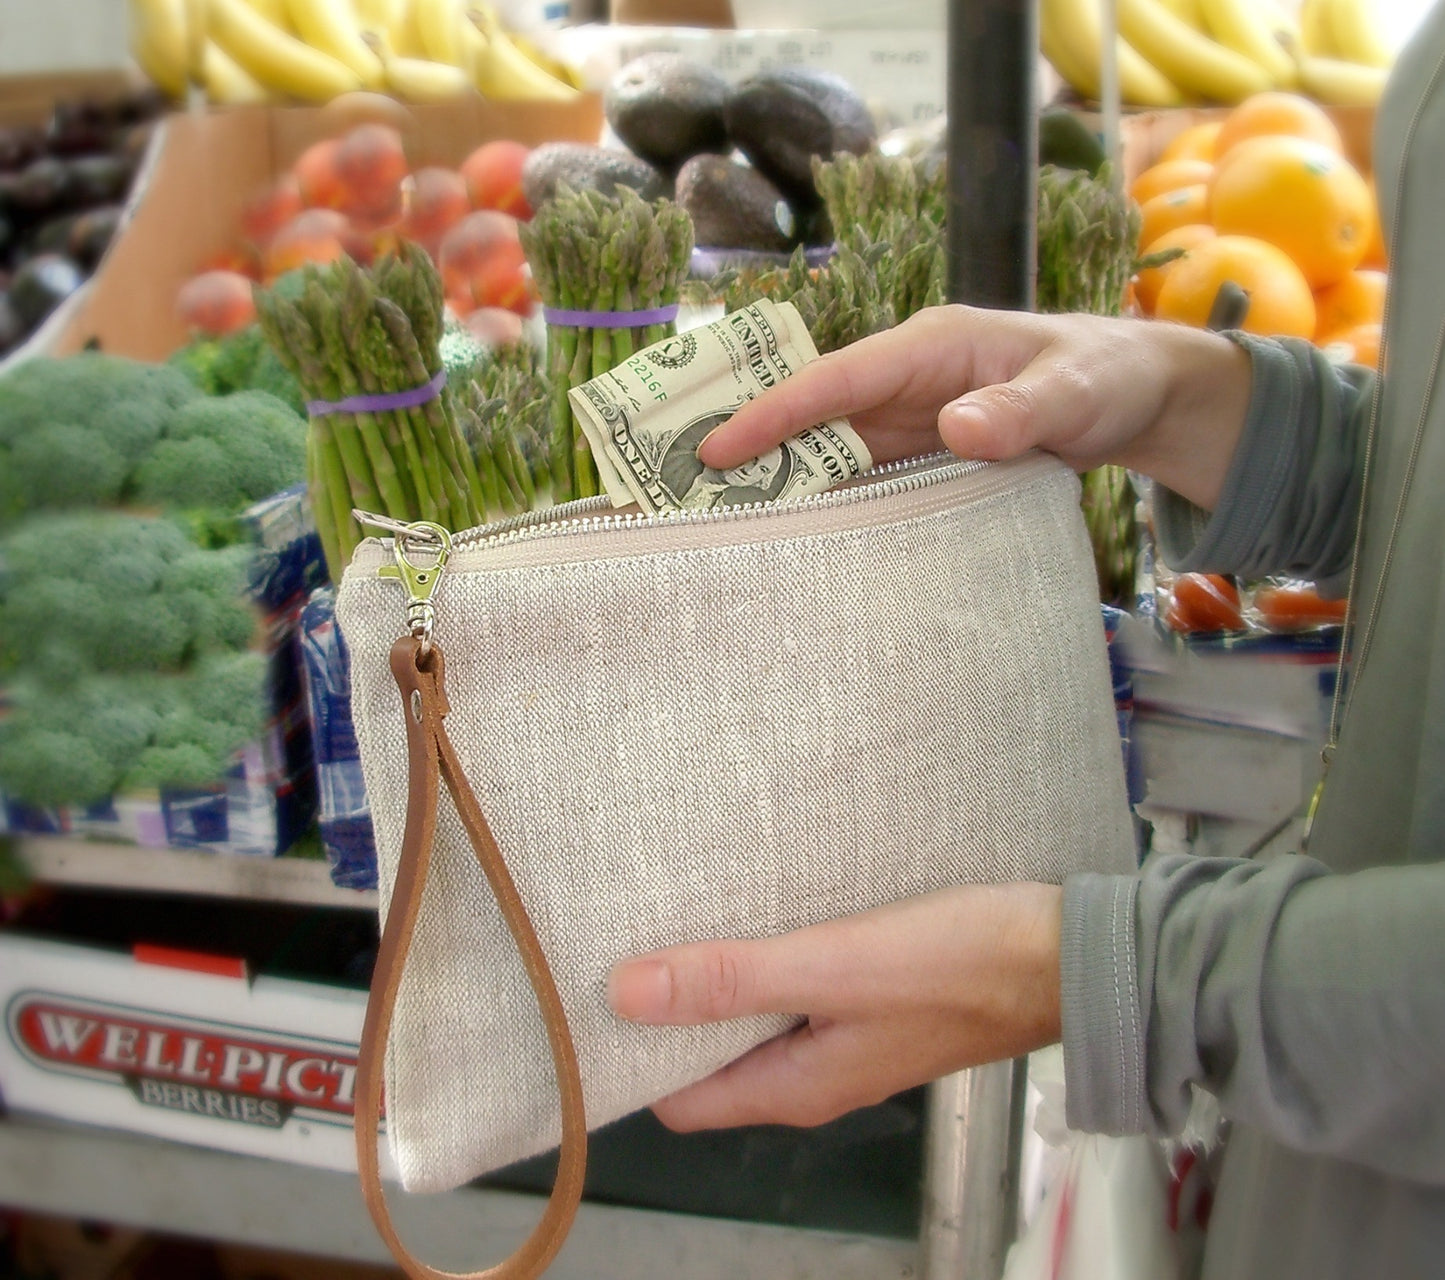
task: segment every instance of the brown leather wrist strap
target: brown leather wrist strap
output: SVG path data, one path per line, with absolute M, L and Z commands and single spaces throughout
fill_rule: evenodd
M 529 918 L 443 725 L 447 710 L 443 655 L 438 647 L 407 636 L 391 647 L 390 664 L 402 696 L 409 754 L 409 794 L 402 849 L 372 980 L 359 1054 L 355 1122 L 356 1147 L 363 1196 L 376 1227 L 403 1271 L 414 1280 L 532 1280 L 543 1272 L 564 1244 L 581 1198 L 586 1162 L 586 1124 L 578 1063 L 560 997 Z M 379 1174 L 378 1139 L 385 1053 L 395 1002 L 428 874 L 436 825 L 440 780 L 444 780 L 521 956 L 546 1025 L 561 1101 L 562 1135 L 557 1178 L 542 1217 L 529 1237 L 506 1260 L 484 1271 L 462 1273 L 437 1270 L 418 1260 L 399 1239 L 387 1208 Z

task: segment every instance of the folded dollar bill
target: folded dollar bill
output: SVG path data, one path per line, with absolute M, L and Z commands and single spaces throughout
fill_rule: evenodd
M 616 368 L 570 391 L 569 399 L 591 447 L 601 482 L 616 507 L 634 504 L 649 512 L 723 507 L 778 500 L 827 490 L 856 476 L 873 465 L 867 447 L 843 417 L 819 423 L 748 463 L 723 471 L 705 467 L 695 454 L 702 440 L 746 402 L 791 375 L 818 354 L 796 307 L 766 299 L 641 350 Z

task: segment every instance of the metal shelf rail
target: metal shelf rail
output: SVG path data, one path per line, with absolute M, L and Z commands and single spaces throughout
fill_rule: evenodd
M 11 1118 L 0 1123 L 0 1204 L 26 1211 L 133 1225 L 172 1234 L 260 1246 L 336 1259 L 387 1265 L 391 1259 L 365 1214 L 356 1176 L 90 1128 Z M 693 1280 L 793 1277 L 797 1280 L 907 1280 L 917 1275 L 917 1245 L 912 1242 L 584 1203 L 566 1247 L 548 1272 L 549 1280 Z M 505 1253 L 528 1232 L 539 1210 L 536 1195 L 468 1188 L 445 1196 L 393 1196 L 393 1211 L 404 1238 L 424 1242 L 430 1261 L 462 1268 Z

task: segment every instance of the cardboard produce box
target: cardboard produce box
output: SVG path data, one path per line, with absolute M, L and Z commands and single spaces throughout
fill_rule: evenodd
M 153 155 L 134 194 L 130 221 L 51 349 L 60 355 L 91 347 L 151 361 L 167 358 L 189 337 L 174 308 L 178 289 L 201 266 L 235 245 L 240 235 L 240 214 L 247 200 L 288 167 L 311 142 L 343 132 L 345 120 L 328 107 L 257 107 L 175 114 L 166 120 L 156 136 Z M 507 137 L 532 145 L 555 139 L 597 141 L 603 124 L 599 97 L 586 93 L 570 103 L 491 103 L 478 99 L 412 107 L 406 141 L 410 165 L 456 164 L 484 140 Z
M 0 933 L 0 1008 L 4 1008 L 4 1034 L 0 1036 L 0 1091 L 7 1109 L 317 1167 L 355 1172 L 353 1127 L 356 1066 L 366 991 L 267 975 L 248 977 L 244 966 L 224 957 L 138 946 L 133 952 L 7 930 Z
M 41 73 L 0 77 L 0 126 L 45 124 L 56 102 L 85 98 L 105 99 L 142 88 L 145 83 L 134 74 L 118 70 Z
M 652 25 L 678 27 L 728 28 L 735 26 L 731 0 L 609 0 L 608 15 L 611 22 L 624 25 Z

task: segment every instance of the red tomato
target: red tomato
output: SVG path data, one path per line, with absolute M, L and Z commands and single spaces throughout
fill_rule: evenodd
M 1291 583 L 1257 588 L 1254 594 L 1254 604 L 1265 626 L 1272 630 L 1293 631 L 1343 623 L 1347 604 L 1345 599 L 1324 599 L 1313 585 L 1302 583 Z
M 1187 573 L 1179 576 L 1174 583 L 1169 604 L 1165 612 L 1165 622 L 1174 630 L 1185 633 L 1239 630 L 1244 626 L 1238 589 L 1230 579 L 1217 574 Z

